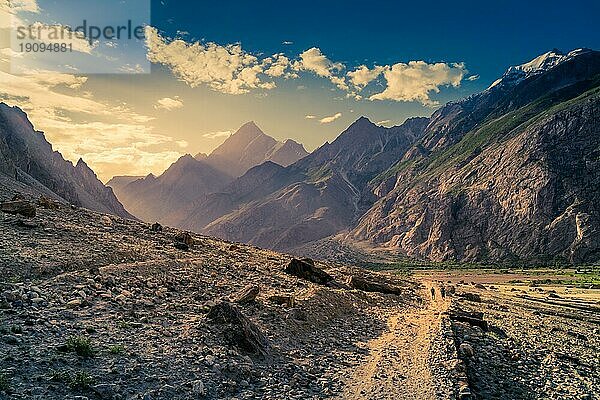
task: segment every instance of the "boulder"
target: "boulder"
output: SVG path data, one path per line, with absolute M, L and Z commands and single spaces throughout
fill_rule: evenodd
M 481 312 L 469 312 L 458 309 L 455 309 L 449 312 L 449 316 L 451 320 L 469 323 L 471 325 L 475 326 L 479 326 L 483 331 L 488 331 L 489 327 L 487 321 L 484 320 L 484 314 Z
M 458 296 L 465 299 L 469 301 L 481 303 L 481 296 L 477 294 L 468 292 L 462 292 L 464 293 L 459 293 Z
M 361 277 L 355 276 L 351 276 L 348 280 L 347 284 L 351 287 L 360 290 L 368 292 L 375 292 L 387 294 L 391 294 L 400 295 L 402 290 L 398 287 L 382 283 L 370 281 Z
M 0 205 L 0 211 L 10 214 L 18 214 L 30 218 L 36 217 L 36 208 L 35 204 L 29 201 L 25 200 L 17 200 L 13 201 L 2 202 Z
M 180 242 L 175 242 L 174 245 L 175 248 L 179 250 L 186 251 L 188 251 L 190 247 L 186 243 Z
M 333 281 L 333 277 L 321 269 L 317 268 L 312 260 L 308 259 L 298 260 L 300 259 L 292 259 L 284 271 L 289 274 L 309 281 L 318 284 L 325 285 Z
M 462 356 L 466 357 L 470 357 L 469 358 L 474 356 L 474 351 L 472 347 L 469 343 L 464 342 L 460 344 L 459 348 L 459 352 Z
M 189 232 L 179 232 L 175 237 L 175 241 L 181 243 L 183 243 L 190 247 L 192 247 L 194 243 L 194 239 L 193 238 Z
M 256 285 L 248 285 L 234 297 L 234 302 L 240 304 L 247 304 L 255 301 L 256 298 L 260 292 L 260 287 Z
M 253 322 L 243 314 L 236 305 L 226 301 L 222 301 L 214 305 L 207 314 L 207 318 L 216 324 L 225 325 L 224 333 L 227 339 L 233 344 L 246 351 L 263 356 L 268 356 L 271 351 L 271 346 L 267 338 Z
M 42 195 L 38 198 L 37 204 L 40 207 L 45 209 L 56 210 L 60 208 L 60 203 L 46 196 Z
M 284 305 L 291 308 L 295 306 L 295 300 L 294 296 L 288 295 L 272 295 L 267 299 L 271 302 L 276 303 L 274 304 Z
M 154 232 L 162 232 L 163 230 L 163 228 L 161 224 L 157 222 L 153 224 L 152 224 L 150 229 Z

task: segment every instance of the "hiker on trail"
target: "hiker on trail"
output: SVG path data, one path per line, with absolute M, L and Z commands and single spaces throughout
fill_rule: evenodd
M 435 299 L 435 288 L 433 287 L 432 286 L 431 291 L 432 299 Z
M 441 286 L 440 291 L 442 299 L 445 299 L 446 297 L 446 290 L 444 286 Z

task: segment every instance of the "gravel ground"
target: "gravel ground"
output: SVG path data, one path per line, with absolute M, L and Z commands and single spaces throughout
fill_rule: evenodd
M 28 220 L 0 213 L 0 339 L 0 397 L 14 399 L 257 399 L 305 399 L 342 396 L 346 378 L 370 355 L 367 343 L 388 332 L 387 319 L 391 313 L 408 312 L 421 307 L 417 284 L 392 275 L 321 263 L 316 265 L 331 274 L 340 285 L 323 286 L 287 274 L 283 270 L 291 260 L 290 256 L 204 237 L 194 237 L 193 247 L 187 251 L 175 249 L 174 237 L 181 232 L 165 228 L 162 232 L 152 232 L 147 224 L 62 207 L 57 210 L 39 209 L 36 218 Z M 262 356 L 241 346 L 234 338 L 239 333 L 227 326 L 211 322 L 206 315 L 214 305 L 233 297 L 248 285 L 258 285 L 261 291 L 255 301 L 237 307 L 266 337 L 270 345 L 268 355 Z M 371 293 L 350 289 L 343 284 L 351 274 L 402 288 L 401 295 Z M 282 306 L 273 295 L 294 298 Z
M 484 312 L 484 318 L 489 324 L 489 331 L 484 331 L 479 327 L 460 322 L 452 323 L 458 345 L 465 343 L 464 351 L 460 352 L 467 366 L 470 383 L 476 399 L 600 399 L 600 351 L 600 304 L 594 301 L 584 301 L 573 298 L 567 299 L 539 288 L 528 288 L 504 292 L 494 289 L 459 286 L 459 289 L 481 295 L 481 301 L 456 300 L 454 306 L 469 312 Z

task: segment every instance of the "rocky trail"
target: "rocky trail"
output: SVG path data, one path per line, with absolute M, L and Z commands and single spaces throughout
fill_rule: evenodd
M 365 363 L 355 370 L 350 379 L 344 395 L 348 399 L 427 399 L 450 398 L 443 395 L 444 388 L 440 388 L 438 384 L 432 376 L 429 355 L 432 350 L 432 342 L 440 337 L 442 315 L 447 309 L 450 302 L 440 299 L 434 300 L 428 299 L 428 291 L 431 286 L 431 282 L 423 282 L 422 298 L 427 299 L 422 306 L 411 310 L 399 310 L 388 318 L 388 330 L 379 337 L 368 343 L 369 355 Z

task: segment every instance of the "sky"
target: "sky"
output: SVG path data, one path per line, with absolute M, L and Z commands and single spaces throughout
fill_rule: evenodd
M 503 2 L 302 1 L 294 4 L 271 1 L 188 2 L 168 0 L 107 0 L 90 6 L 69 0 L 0 0 L 0 101 L 23 108 L 34 124 L 69 161 L 82 157 L 105 182 L 115 175 L 159 174 L 183 154 L 209 153 L 245 122 L 254 120 L 265 132 L 279 140 L 294 139 L 311 151 L 334 138 L 361 115 L 383 126 L 398 125 L 411 116 L 428 116 L 444 103 L 484 90 L 510 66 L 524 63 L 554 48 L 565 51 L 583 47 L 600 49 L 600 30 L 596 28 L 600 1 L 559 1 Z M 97 27 L 117 26 L 129 20 L 143 28 L 143 39 L 74 38 L 64 42 L 70 46 L 71 52 L 23 53 L 16 36 L 18 26 L 69 26 L 74 29 L 83 19 Z M 29 42 L 50 43 L 47 36 Z

